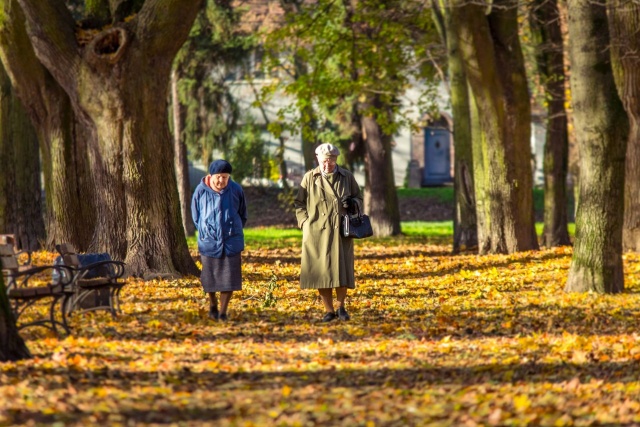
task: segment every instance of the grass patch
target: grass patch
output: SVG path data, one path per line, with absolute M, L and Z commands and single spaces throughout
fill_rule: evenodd
M 300 245 L 302 238 L 302 231 L 296 228 L 285 228 L 287 229 L 269 227 L 267 228 L 248 228 L 244 230 L 246 246 L 252 248 L 265 248 L 274 249 Z
M 396 191 L 399 198 L 434 198 L 446 203 L 453 203 L 454 200 L 453 195 L 453 187 L 427 187 L 423 188 L 400 188 Z
M 453 221 L 403 221 L 401 225 L 402 236 L 394 236 L 371 239 L 381 242 L 412 242 L 416 243 L 422 241 L 426 243 L 450 244 L 453 236 Z M 262 227 L 264 228 L 248 228 L 244 229 L 246 247 L 250 249 L 277 249 L 300 246 L 302 239 L 302 231 L 296 228 Z M 196 236 L 190 236 L 187 241 L 190 248 L 197 248 Z M 538 236 L 542 235 L 543 223 L 539 222 L 535 225 Z M 570 223 L 568 228 L 571 237 L 575 236 L 575 223 Z

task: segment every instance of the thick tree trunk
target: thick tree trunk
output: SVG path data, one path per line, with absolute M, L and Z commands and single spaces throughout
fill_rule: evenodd
M 198 270 L 189 253 L 181 220 L 179 195 L 174 171 L 172 143 L 167 120 L 167 92 L 173 58 L 186 38 L 202 2 L 183 3 L 177 0 L 147 0 L 138 14 L 126 23 L 119 23 L 97 35 L 80 50 L 75 39 L 74 22 L 63 1 L 19 0 L 29 24 L 29 34 L 38 57 L 69 95 L 82 121 L 95 132 L 97 144 L 90 147 L 95 175 L 97 206 L 97 224 L 90 250 L 105 251 L 126 262 L 129 274 L 147 277 L 176 273 L 197 274 Z
M 568 144 L 567 117 L 564 105 L 565 104 L 564 51 L 557 0 L 536 0 L 530 17 L 531 27 L 536 36 L 537 63 L 540 76 L 545 89 L 545 93 L 547 101 L 547 123 L 546 140 L 544 150 L 544 227 L 542 237 L 543 245 L 550 247 L 571 244 L 568 231 L 566 178 L 568 169 Z
M 628 127 L 628 119 L 617 93 L 611 68 L 609 35 L 605 5 L 588 0 L 568 0 L 570 55 L 572 66 L 571 85 L 576 134 L 580 152 L 580 194 L 576 220 L 576 236 L 574 250 L 565 290 L 579 292 L 615 293 L 624 290 L 622 255 L 622 240 L 624 181 L 624 164 Z
M 523 57 L 518 37 L 516 2 L 509 0 L 494 1 L 490 14 L 486 17 L 484 7 L 461 0 L 457 0 L 452 12 L 452 18 L 459 31 L 461 49 L 465 63 L 465 71 L 477 105 L 482 133 L 482 139 L 479 147 L 481 154 L 474 149 L 473 156 L 480 155 L 482 159 L 483 172 L 473 170 L 476 189 L 477 208 L 484 209 L 485 218 L 481 221 L 478 212 L 478 225 L 486 228 L 482 231 L 478 230 L 479 248 L 480 253 L 509 253 L 539 248 L 534 226 L 530 141 L 530 106 Z M 481 196 L 487 196 L 481 203 Z
M 16 322 L 10 307 L 6 289 L 4 283 L 2 274 L 0 274 L 0 362 L 15 361 L 30 358 L 31 355 L 24 341 L 20 335 L 16 326 Z
M 191 188 L 189 176 L 187 153 L 187 149 L 182 137 L 184 113 L 183 108 L 179 100 L 178 91 L 178 73 L 173 69 L 171 76 L 171 89 L 173 128 L 174 154 L 174 162 L 182 215 L 182 221 L 183 227 L 187 236 L 191 236 L 195 234 L 195 226 L 192 219 L 191 210 Z
M 146 273 L 172 273 L 176 272 L 196 274 L 197 270 L 189 254 L 181 219 L 180 204 L 175 175 L 173 171 L 173 153 L 167 119 L 166 93 L 162 89 L 168 88 L 169 78 L 169 70 L 161 70 L 157 74 L 148 69 L 148 73 L 132 76 L 130 90 L 124 97 L 126 101 L 125 111 L 131 111 L 135 108 L 141 109 L 141 117 L 125 117 L 123 146 L 124 180 L 127 191 L 125 197 L 127 212 L 127 256 L 124 260 L 136 274 Z M 157 171 L 170 171 L 166 174 L 161 174 Z
M 453 253 L 468 250 L 477 250 L 478 244 L 476 206 L 474 186 L 471 117 L 468 85 L 459 44 L 459 32 L 453 19 L 448 5 L 441 1 L 440 5 L 434 5 L 441 14 L 442 30 L 447 49 L 450 94 L 454 124 L 453 134 L 455 155 L 454 168 L 454 220 Z
M 640 252 L 640 52 L 640 41 L 637 36 L 637 32 L 640 27 L 640 7 L 638 3 L 619 0 L 608 1 L 609 13 L 609 26 L 611 34 L 611 48 L 614 76 L 619 94 L 629 118 L 630 124 L 630 130 L 626 155 L 623 233 L 623 250 Z
M 52 250 L 55 243 L 64 242 L 74 243 L 80 250 L 86 250 L 93 228 L 93 192 L 88 184 L 91 180 L 85 152 L 81 144 L 76 144 L 73 132 L 73 115 L 70 102 L 66 94 L 37 59 L 26 32 L 23 13 L 15 0 L 3 0 L 0 4 L 6 19 L 0 25 L 0 55 L 17 95 L 21 100 L 36 129 L 40 146 L 46 203 L 45 221 L 46 233 L 46 247 Z
M 365 210 L 370 215 L 374 235 L 381 237 L 401 234 L 400 219 L 397 195 L 393 170 L 391 146 L 391 136 L 385 134 L 373 116 L 362 114 L 361 121 L 366 147 L 367 181 L 364 200 Z
M 0 64 L 0 170 L 2 171 L 0 181 L 0 233 L 15 234 L 18 248 L 29 250 L 38 250 L 45 237 L 45 232 L 42 211 L 40 179 L 40 162 L 37 137 L 30 120 L 11 86 L 11 82 L 3 67 Z
M 640 252 L 640 116 L 638 116 L 638 109 L 640 106 L 636 104 L 633 108 L 627 110 L 630 116 L 630 128 L 625 167 L 624 217 L 623 222 L 623 250 L 627 251 Z

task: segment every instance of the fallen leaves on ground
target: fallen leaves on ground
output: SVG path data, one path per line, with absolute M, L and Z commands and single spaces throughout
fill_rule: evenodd
M 208 301 L 196 277 L 167 281 L 131 281 L 122 292 L 124 314 L 114 319 L 102 312 L 75 314 L 71 319 L 73 335 L 59 339 L 33 327 L 22 331 L 34 359 L 0 365 L 0 425 L 41 424 L 206 424 L 243 426 L 286 425 L 404 426 L 409 425 L 527 425 L 568 426 L 640 423 L 640 334 L 636 328 L 640 310 L 640 256 L 625 254 L 626 292 L 620 295 L 566 294 L 563 290 L 572 249 L 563 248 L 496 256 L 450 255 L 448 247 L 400 240 L 394 243 L 371 240 L 356 244 L 357 289 L 349 294 L 348 307 L 353 319 L 348 322 L 319 323 L 323 310 L 315 292 L 298 290 L 300 249 L 249 249 L 243 256 L 244 289 L 232 300 L 229 323 L 207 320 Z M 264 307 L 268 291 L 274 306 Z M 44 253 L 34 259 L 45 260 L 54 255 Z M 267 286 L 275 275 L 277 286 Z

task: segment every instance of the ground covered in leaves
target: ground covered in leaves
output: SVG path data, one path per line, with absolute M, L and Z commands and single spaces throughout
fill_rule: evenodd
M 449 247 L 403 237 L 394 241 L 370 240 L 356 244 L 357 289 L 348 296 L 352 321 L 319 324 L 322 311 L 315 292 L 298 290 L 300 248 L 270 249 L 250 248 L 244 255 L 244 289 L 232 303 L 229 323 L 218 323 L 206 319 L 208 304 L 196 277 L 172 281 L 132 282 L 123 290 L 123 315 L 115 319 L 100 313 L 75 315 L 71 321 L 74 333 L 65 339 L 48 336 L 33 328 L 22 331 L 35 358 L 21 362 L 0 364 L 0 425 L 160 424 L 241 426 L 288 425 L 400 426 L 411 425 L 640 425 L 640 334 L 637 329 L 640 312 L 640 256 L 625 255 L 626 293 L 619 295 L 565 294 L 563 289 L 572 249 L 551 249 L 505 256 L 449 255 Z

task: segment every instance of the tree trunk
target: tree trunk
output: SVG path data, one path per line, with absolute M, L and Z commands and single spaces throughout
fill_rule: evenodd
M 619 0 L 609 1 L 609 26 L 611 34 L 611 48 L 614 76 L 619 94 L 629 118 L 630 124 L 628 144 L 626 154 L 623 232 L 623 250 L 640 252 L 640 53 L 640 41 L 637 36 L 637 31 L 640 26 L 640 7 L 637 3 Z
M 473 156 L 481 155 L 484 169 L 481 180 L 474 169 L 475 188 L 483 187 L 480 192 L 486 196 L 483 206 L 486 222 L 478 220 L 478 226 L 487 227 L 482 232 L 478 229 L 479 253 L 509 253 L 539 248 L 534 226 L 530 138 L 530 108 L 523 56 L 518 37 L 516 1 L 508 0 L 494 1 L 490 15 L 485 15 L 484 7 L 461 0 L 457 0 L 452 12 L 455 24 L 459 30 L 460 44 L 465 64 L 465 71 L 477 105 L 483 137 L 480 146 L 482 154 L 473 151 Z M 476 202 L 480 205 L 480 195 L 476 191 Z
M 317 123 L 315 112 L 311 103 L 305 99 L 303 104 L 298 100 L 299 109 L 302 120 L 301 133 L 301 138 L 302 150 L 304 161 L 305 170 L 310 170 L 314 168 L 316 159 L 315 154 Z M 294 59 L 295 73 L 295 79 L 298 80 L 308 74 L 308 66 L 299 55 L 295 55 Z
M 568 231 L 567 204 L 567 194 L 566 183 L 568 167 L 568 145 L 567 118 L 565 107 L 564 51 L 557 0 L 536 0 L 530 19 L 532 31 L 536 36 L 537 64 L 539 73 L 545 89 L 545 94 L 547 102 L 547 123 L 546 140 L 544 150 L 544 227 L 542 237 L 543 245 L 550 247 L 571 244 Z
M 400 234 L 400 219 L 397 195 L 393 170 L 391 144 L 391 136 L 384 133 L 374 117 L 365 113 L 361 117 L 361 124 L 363 131 L 366 148 L 367 178 L 366 183 L 364 203 L 371 220 L 374 235 L 380 237 Z M 363 111 L 369 110 L 366 106 L 361 106 Z M 380 106 L 376 106 L 376 110 L 380 111 Z
M 16 322 L 10 307 L 3 276 L 4 275 L 0 274 L 0 362 L 14 361 L 31 358 L 31 355 L 24 341 L 20 335 L 16 326 Z
M 456 23 L 452 18 L 448 5 L 441 0 L 439 4 L 434 1 L 433 5 L 439 15 L 439 20 L 443 37 L 447 50 L 449 80 L 451 103 L 454 122 L 453 136 L 455 157 L 454 164 L 454 220 L 453 253 L 468 250 L 477 250 L 478 244 L 476 206 L 474 187 L 471 118 L 469 95 L 469 89 L 460 50 L 458 35 L 460 31 L 455 27 Z
M 316 160 L 315 152 L 317 124 L 316 115 L 312 105 L 308 101 L 310 99 L 302 99 L 302 97 L 298 97 L 298 106 L 302 120 L 301 131 L 301 146 L 304 162 L 304 167 L 307 171 L 314 168 Z M 309 70 L 308 64 L 296 53 L 293 58 L 294 72 L 294 80 L 297 81 L 308 74 Z M 301 12 L 304 1 L 296 0 L 282 0 L 278 3 L 287 14 L 296 14 Z
M 470 109 L 471 135 L 473 171 L 475 203 L 476 213 L 477 235 L 478 242 L 483 242 L 489 239 L 486 235 L 489 229 L 488 225 L 490 216 L 488 211 L 489 201 L 487 193 L 487 189 L 484 184 L 486 172 L 485 161 L 486 154 L 483 149 L 485 137 L 480 122 L 480 116 L 474 96 L 469 96 Z
M 624 164 L 628 127 L 628 119 L 616 90 L 610 59 L 606 9 L 604 5 L 588 0 L 568 0 L 570 55 L 572 67 L 571 86 L 576 134 L 580 152 L 580 194 L 576 220 L 576 235 L 574 251 L 565 290 L 579 292 L 615 293 L 624 290 L 622 247 L 623 208 L 620 202 L 624 196 Z
M 43 2 L 36 0 L 19 0 L 28 22 L 29 35 L 38 57 L 69 95 L 82 121 L 95 132 L 97 144 L 90 147 L 95 175 L 97 203 L 97 224 L 90 250 L 97 252 L 105 251 L 126 262 L 129 274 L 150 278 L 158 275 L 197 274 L 198 270 L 189 253 L 181 220 L 180 204 L 173 162 L 173 153 L 167 117 L 167 95 L 172 60 L 186 38 L 202 2 L 183 3 L 177 0 L 147 0 L 133 19 L 119 23 L 99 33 L 80 50 L 75 39 L 74 21 L 62 0 Z
M 45 237 L 44 223 L 42 213 L 40 178 L 40 163 L 37 138 L 32 125 L 20 101 L 16 96 L 8 76 L 2 66 L 0 66 L 0 170 L 2 171 L 0 179 L 0 233 L 14 234 L 19 248 L 27 250 L 38 250 Z
M 171 90 L 172 108 L 173 124 L 174 160 L 181 210 L 183 227 L 187 236 L 192 236 L 196 233 L 191 213 L 191 187 L 190 183 L 186 145 L 182 137 L 183 129 L 183 120 L 184 116 L 183 107 L 179 100 L 178 91 L 178 74 L 174 69 L 171 74 Z
M 27 34 L 22 11 L 15 0 L 1 0 L 0 4 L 6 19 L 0 23 L 0 55 L 17 95 L 21 100 L 36 129 L 40 146 L 46 203 L 45 219 L 46 235 L 46 247 L 51 250 L 56 242 L 72 242 L 81 250 L 86 250 L 93 228 L 93 191 L 90 191 L 90 171 L 87 165 L 86 151 L 80 143 L 76 144 L 73 124 L 74 118 L 68 96 L 40 63 L 36 57 Z

